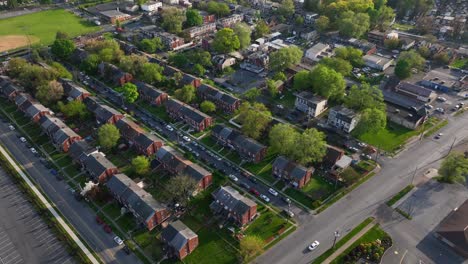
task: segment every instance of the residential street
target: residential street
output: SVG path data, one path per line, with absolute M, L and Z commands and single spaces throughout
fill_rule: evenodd
M 464 114 L 457 117 L 450 118 L 450 123 L 440 131 L 445 136 L 438 140 L 429 137 L 412 145 L 393 159 L 385 159 L 382 171 L 317 216 L 302 215 L 302 224 L 297 231 L 277 244 L 254 262 L 259 263 L 276 263 L 280 264 L 299 263 L 309 263 L 332 246 L 335 231 L 339 230 L 341 238 L 370 215 L 375 215 L 379 220 L 379 212 L 385 207 L 384 202 L 410 183 L 417 166 L 416 182 L 427 168 L 439 166 L 442 158 L 447 154 L 455 139 L 455 145 L 468 135 L 468 115 Z M 320 247 L 311 253 L 306 247 L 315 240 L 321 241 Z
M 26 145 L 20 142 L 16 131 L 10 131 L 7 123 L 0 123 L 0 141 L 10 152 L 17 161 L 36 182 L 43 191 L 57 207 L 60 211 L 92 248 L 102 259 L 106 263 L 141 263 L 135 255 L 126 255 L 121 248 L 113 240 L 112 234 L 108 234 L 95 222 L 95 213 L 86 205 L 84 201 L 80 202 L 75 199 L 72 193 L 68 190 L 68 186 L 65 181 L 57 181 L 55 177 L 40 163 L 38 158 L 27 149 Z

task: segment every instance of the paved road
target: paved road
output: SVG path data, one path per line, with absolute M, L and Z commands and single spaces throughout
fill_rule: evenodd
M 95 220 L 95 213 L 83 202 L 77 201 L 68 189 L 68 185 L 63 181 L 57 181 L 45 167 L 39 162 L 39 158 L 30 152 L 25 145 L 20 142 L 16 131 L 10 131 L 6 123 L 0 122 L 0 140 L 18 162 L 48 196 L 58 209 L 88 243 L 95 252 L 97 252 L 105 263 L 127 263 L 131 264 L 140 262 L 134 254 L 126 255 L 121 248 L 123 246 L 117 246 L 113 240 L 113 236 L 104 232 L 101 226 L 98 225 Z
M 30 202 L 3 169 L 0 169 L 0 244 L 0 263 L 4 264 L 37 263 L 69 264 L 76 262 L 72 256 L 68 254 L 65 243 L 58 240 L 56 236 L 44 221 Z
M 371 215 L 377 215 L 385 207 L 384 202 L 404 187 L 409 184 L 417 165 L 418 167 L 416 179 L 421 176 L 423 171 L 430 167 L 439 167 L 442 158 L 447 154 L 454 140 L 456 144 L 468 135 L 468 114 L 452 118 L 451 122 L 441 131 L 445 134 L 439 141 L 432 138 L 424 139 L 414 144 L 394 158 L 381 160 L 384 165 L 381 172 L 340 200 L 323 212 L 316 216 L 303 215 L 302 224 L 297 231 L 280 242 L 254 261 L 258 263 L 275 263 L 280 264 L 299 263 L 308 263 L 330 248 L 333 242 L 333 233 L 338 230 L 342 237 L 367 217 Z M 319 248 L 313 252 L 306 251 L 306 247 L 314 240 L 318 240 L 322 243 Z

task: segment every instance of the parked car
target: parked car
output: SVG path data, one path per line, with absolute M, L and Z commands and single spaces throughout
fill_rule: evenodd
M 295 217 L 294 216 L 294 213 L 292 211 L 288 210 L 284 209 L 286 210 L 283 210 L 283 213 L 287 216 L 291 218 Z
M 174 131 L 174 128 L 172 126 L 168 125 L 167 124 L 166 129 L 170 131 Z
M 276 196 L 278 196 L 278 192 L 272 188 L 269 188 L 268 192 L 273 195 Z
M 26 143 L 27 141 L 24 137 L 20 137 L 19 139 L 22 143 Z
M 259 196 L 261 194 L 254 188 L 250 188 L 249 192 L 255 195 L 255 196 Z
M 442 113 L 444 113 L 445 112 L 443 108 L 436 108 L 435 111 Z
M 265 196 L 267 195 L 261 194 L 260 197 L 261 199 L 268 203 L 270 202 L 270 201 L 269 197 Z
M 54 169 L 51 169 L 50 172 L 50 173 L 55 176 L 59 173 Z
M 10 125 L 8 126 L 11 131 L 15 130 L 15 127 L 12 125 Z
M 126 246 L 125 245 L 122 249 L 128 256 L 131 252 L 130 249 Z
M 111 233 L 112 231 L 111 227 L 104 223 L 103 228 L 106 233 Z
M 320 244 L 318 241 L 314 241 L 313 243 L 308 246 L 308 249 L 311 251 L 315 250 Z
M 228 175 L 228 178 L 235 182 L 239 181 L 238 180 L 238 178 L 232 174 Z
M 359 141 L 358 146 L 362 148 L 367 147 L 367 144 L 362 142 L 360 142 Z
M 290 202 L 291 204 L 291 202 L 290 198 L 283 196 L 280 198 L 285 202 L 289 204 Z
M 36 149 L 34 148 L 30 148 L 30 150 L 33 154 L 37 155 L 38 153 Z
M 192 140 L 187 136 L 183 136 L 183 138 L 186 142 L 190 142 Z
M 98 216 L 96 216 L 96 221 L 99 225 L 104 224 L 104 221 Z
M 118 236 L 116 236 L 113 238 L 115 242 L 119 245 L 122 245 L 123 244 L 123 240 Z
M 241 186 L 246 189 L 250 189 L 250 187 L 247 183 L 241 182 L 240 185 Z
M 249 177 L 249 181 L 250 181 L 255 184 L 257 183 L 257 179 L 255 177 L 251 176 Z
M 438 133 L 435 137 L 436 139 L 440 139 L 443 135 L 443 133 Z
M 438 99 L 437 100 L 444 102 L 448 101 L 447 100 L 447 99 L 441 96 L 440 96 L 436 98 Z

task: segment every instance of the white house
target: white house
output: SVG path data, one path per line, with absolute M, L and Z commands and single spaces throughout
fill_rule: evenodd
M 319 96 L 316 96 L 309 92 L 304 91 L 296 95 L 295 106 L 298 110 L 303 112 L 307 114 L 309 118 L 313 118 L 316 117 L 322 113 L 327 109 L 327 99 L 324 98 Z
M 157 11 L 161 6 L 162 8 L 162 2 L 158 2 L 150 1 L 141 5 L 141 9 L 144 11 L 151 12 Z
M 327 120 L 328 125 L 344 131 L 344 132 L 349 133 L 355 128 L 359 120 L 359 115 L 352 110 L 344 107 L 342 106 L 335 106 L 330 109 L 328 116 L 328 122 Z
M 394 60 L 393 59 L 374 54 L 370 54 L 372 55 L 365 55 L 363 58 L 365 65 L 371 68 L 382 71 L 386 70 L 392 64 Z
M 321 43 L 317 43 L 317 44 L 310 48 L 305 52 L 305 58 L 313 62 L 317 62 L 321 60 L 324 57 L 329 57 L 332 55 L 330 50 L 329 52 L 330 46 L 327 44 Z

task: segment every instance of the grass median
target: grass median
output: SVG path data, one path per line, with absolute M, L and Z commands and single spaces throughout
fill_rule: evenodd
M 395 195 L 388 201 L 387 200 L 386 204 L 391 207 L 393 205 L 414 188 L 414 186 L 410 184 L 410 185 L 407 186 Z

